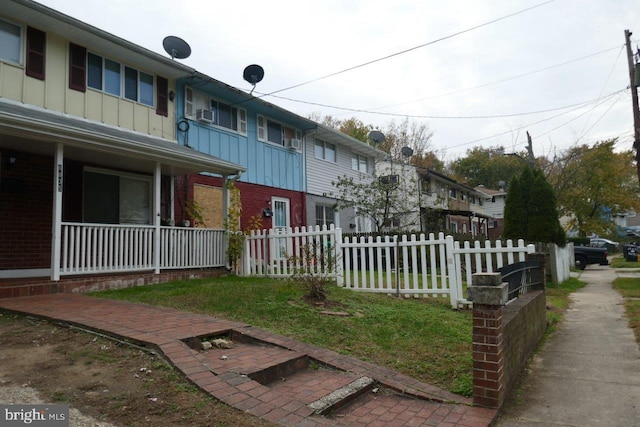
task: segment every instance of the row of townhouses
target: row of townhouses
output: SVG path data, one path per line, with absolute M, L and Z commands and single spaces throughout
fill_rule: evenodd
M 370 222 L 352 209 L 337 210 L 331 182 L 343 174 L 358 180 L 374 180 L 376 164 L 384 154 L 365 143 L 255 97 L 163 55 L 148 50 L 30 0 L 5 0 L 0 7 L 0 276 L 0 281 L 23 284 L 22 288 L 0 288 L 0 297 L 51 291 L 62 278 L 149 272 L 149 278 L 136 280 L 159 281 L 160 272 L 174 279 L 170 272 L 225 266 L 225 255 L 209 249 L 211 241 L 224 240 L 224 220 L 229 207 L 229 182 L 240 190 L 242 228 L 258 222 L 262 228 L 293 227 L 335 224 L 351 231 L 371 231 Z M 471 189 L 430 170 L 413 169 L 424 186 L 414 197 L 424 197 L 418 216 L 435 206 L 444 212 L 436 222 L 420 220 L 419 228 L 430 232 L 440 220 L 447 230 L 488 234 L 498 227 L 499 213 L 489 212 L 484 204 L 497 196 L 482 188 Z M 37 277 L 50 278 L 49 288 L 24 289 Z

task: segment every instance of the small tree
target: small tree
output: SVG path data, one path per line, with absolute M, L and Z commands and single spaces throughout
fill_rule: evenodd
M 390 227 L 395 223 L 403 227 L 409 227 L 419 225 L 414 223 L 420 216 L 411 214 L 419 211 L 417 199 L 413 197 L 417 192 L 417 186 L 414 180 L 407 180 L 401 175 L 394 175 L 392 170 L 389 175 L 376 177 L 372 180 L 356 180 L 352 177 L 344 176 L 331 183 L 336 189 L 336 193 L 331 194 L 337 198 L 337 208 L 355 208 L 359 215 L 369 216 L 378 230 Z
M 333 276 L 336 272 L 337 260 L 338 255 L 333 253 L 331 247 L 326 247 L 322 245 L 322 240 L 308 243 L 300 247 L 300 255 L 291 257 L 289 263 L 295 266 L 293 275 L 290 280 L 294 283 L 301 286 L 305 292 L 304 298 L 312 302 L 322 302 L 327 300 L 327 291 L 326 287 L 334 281 Z
M 240 190 L 235 186 L 234 182 L 230 181 L 226 184 L 229 195 L 229 206 L 227 215 L 224 221 L 224 225 L 227 235 L 227 247 L 226 254 L 229 268 L 234 272 L 237 267 L 237 262 L 242 255 L 244 247 L 244 234 L 241 230 L 240 223 L 241 213 L 242 207 Z
M 525 168 L 519 177 L 514 178 L 509 185 L 505 208 L 505 216 L 504 237 L 511 239 L 517 239 L 521 238 L 528 242 L 553 243 L 564 247 L 566 238 L 564 231 L 560 225 L 556 204 L 556 199 L 552 188 L 546 180 L 540 169 Z

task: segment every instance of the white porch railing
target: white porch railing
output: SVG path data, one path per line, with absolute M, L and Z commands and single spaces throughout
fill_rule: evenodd
M 156 231 L 155 227 L 142 225 L 116 225 L 73 223 L 62 223 L 60 274 L 67 275 L 142 271 L 157 269 L 154 260 L 154 238 Z M 160 227 L 160 269 L 212 268 L 225 266 L 225 230 L 171 227 Z
M 265 230 L 253 233 L 246 239 L 244 259 L 244 275 L 265 275 L 275 277 L 288 277 L 300 266 L 291 263 L 295 258 L 296 250 L 309 242 L 322 242 L 321 247 L 335 249 L 337 258 L 335 277 L 339 286 L 361 291 L 393 294 L 407 296 L 448 296 L 452 307 L 467 303 L 463 295 L 463 285 L 470 282 L 472 273 L 489 272 L 517 261 L 524 261 L 527 253 L 534 253 L 534 247 L 519 240 L 516 246 L 509 240 L 504 247 L 500 241 L 485 241 L 484 246 L 479 242 L 475 242 L 473 247 L 466 241 L 462 246 L 444 233 L 424 235 L 398 236 L 342 238 L 340 229 L 314 228 L 298 230 Z

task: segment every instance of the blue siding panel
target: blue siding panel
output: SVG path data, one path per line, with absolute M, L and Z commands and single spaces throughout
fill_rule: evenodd
M 181 144 L 190 146 L 194 149 L 233 163 L 244 166 L 247 170 L 242 174 L 240 181 L 296 191 L 302 191 L 303 187 L 302 165 L 303 159 L 302 154 L 279 146 L 257 140 L 257 125 L 256 120 L 257 114 L 264 114 L 269 112 L 254 110 L 251 106 L 246 104 L 247 112 L 247 126 L 248 132 L 246 136 L 225 129 L 207 125 L 188 118 L 184 119 L 184 94 L 185 80 L 179 82 L 177 86 L 176 109 L 176 116 L 178 120 L 187 120 L 190 129 L 186 132 L 178 131 L 178 140 Z M 203 86 L 197 87 L 198 92 L 210 90 L 212 96 L 224 100 L 224 90 L 212 84 L 212 87 Z M 278 112 L 282 117 L 274 118 L 285 122 L 291 119 L 293 123 L 301 124 L 299 119 L 294 116 L 288 117 Z M 228 99 L 233 104 L 239 100 Z

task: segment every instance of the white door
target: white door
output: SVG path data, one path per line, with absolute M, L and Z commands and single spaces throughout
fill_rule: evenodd
M 283 232 L 290 227 L 290 201 L 288 198 L 272 197 L 273 221 L 273 228 L 281 232 Z M 276 259 L 285 259 L 289 257 L 291 252 L 291 248 L 290 239 L 284 238 L 275 239 L 272 247 Z

